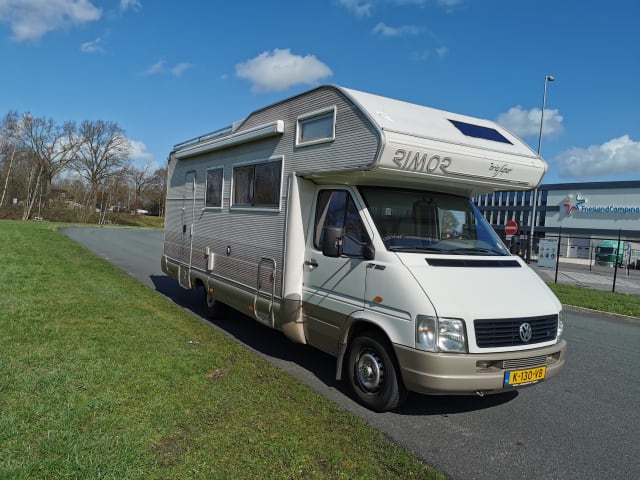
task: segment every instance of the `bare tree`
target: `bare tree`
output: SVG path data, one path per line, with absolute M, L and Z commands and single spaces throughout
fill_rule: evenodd
M 157 211 L 158 216 L 162 217 L 164 214 L 164 208 L 166 192 L 167 168 L 161 168 L 156 170 L 150 180 L 147 191 L 147 201 L 150 206 L 150 210 L 154 212 Z
M 2 169 L 5 176 L 4 181 L 3 190 L 0 199 L 0 207 L 3 206 L 5 197 L 8 189 L 17 148 L 16 141 L 16 133 L 18 129 L 18 116 L 17 112 L 13 111 L 7 114 L 0 125 L 0 158 L 2 158 Z
M 28 219 L 36 201 L 46 197 L 54 176 L 67 167 L 77 146 L 74 141 L 74 134 L 75 127 L 73 123 L 66 123 L 62 126 L 49 119 L 34 117 L 27 113 L 22 118 L 17 135 L 20 146 L 28 153 L 26 158 L 29 164 L 26 193 L 26 200 L 22 219 Z
M 96 205 L 100 188 L 107 180 L 121 173 L 129 164 L 130 143 L 126 138 L 123 130 L 115 122 L 101 121 L 91 121 L 85 120 L 80 125 L 77 132 L 78 147 L 71 163 L 72 168 L 88 183 L 90 191 L 89 197 L 92 208 Z
M 129 177 L 133 185 L 134 193 L 134 197 L 132 207 L 137 214 L 137 210 L 143 207 L 143 195 L 152 185 L 154 181 L 154 177 L 148 173 L 149 167 L 147 164 L 144 168 L 140 169 L 131 166 L 128 170 Z

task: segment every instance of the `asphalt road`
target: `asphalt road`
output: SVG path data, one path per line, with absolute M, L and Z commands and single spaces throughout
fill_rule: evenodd
M 640 477 L 640 324 L 612 319 L 604 315 L 567 312 L 565 320 L 565 336 L 569 345 L 567 365 L 559 377 L 526 390 L 497 396 L 469 397 L 412 395 L 400 411 L 378 414 L 368 411 L 351 399 L 346 386 L 334 380 L 334 359 L 310 347 L 294 344 L 278 332 L 269 329 L 240 314 L 232 313 L 224 319 L 210 324 L 226 333 L 309 386 L 379 429 L 400 444 L 411 450 L 426 463 L 443 471 L 452 479 L 527 479 L 634 480 Z M 165 276 L 160 269 L 163 232 L 154 230 L 103 228 L 73 228 L 64 230 L 66 234 L 150 287 L 198 315 L 204 314 L 201 292 L 182 290 L 175 281 Z

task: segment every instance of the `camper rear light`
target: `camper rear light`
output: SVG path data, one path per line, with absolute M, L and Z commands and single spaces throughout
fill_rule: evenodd
M 467 350 L 465 329 L 463 321 L 459 319 L 439 318 L 432 316 L 423 316 L 421 315 L 417 317 L 416 328 L 416 342 L 417 348 L 432 352 L 450 352 L 463 353 Z

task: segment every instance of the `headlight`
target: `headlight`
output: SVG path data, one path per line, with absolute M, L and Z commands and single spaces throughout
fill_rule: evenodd
M 464 324 L 462 320 L 457 319 L 439 318 L 431 316 L 424 316 L 420 315 L 417 319 L 416 326 L 416 344 L 418 348 L 428 351 L 435 352 L 466 352 L 466 338 Z
M 559 339 L 563 333 L 564 327 L 563 320 L 564 314 L 565 313 L 561 310 L 558 315 L 557 337 Z

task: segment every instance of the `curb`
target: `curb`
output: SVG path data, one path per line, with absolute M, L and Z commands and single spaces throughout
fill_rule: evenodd
M 584 313 L 602 316 L 606 317 L 613 320 L 617 320 L 635 324 L 640 325 L 640 318 L 631 316 L 603 311 L 565 304 L 563 304 L 563 308 L 568 311 L 579 313 Z

